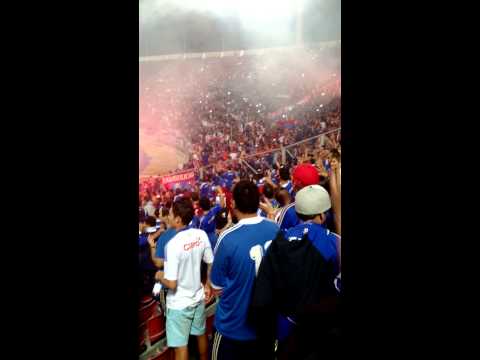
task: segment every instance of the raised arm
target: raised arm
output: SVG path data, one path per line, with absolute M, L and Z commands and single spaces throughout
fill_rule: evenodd
M 341 198 L 340 185 L 337 180 L 338 180 L 338 174 L 339 170 L 338 165 L 338 161 L 335 159 L 333 159 L 331 165 L 331 172 L 329 178 L 330 191 L 332 203 L 332 206 L 334 214 L 334 219 L 335 229 L 338 234 L 341 235 Z
M 151 259 L 155 266 L 160 269 L 163 268 L 164 263 L 163 259 L 156 257 L 156 249 L 157 245 L 155 241 L 163 232 L 163 230 L 160 230 L 155 233 L 150 235 L 149 235 L 147 239 L 150 246 L 150 253 Z

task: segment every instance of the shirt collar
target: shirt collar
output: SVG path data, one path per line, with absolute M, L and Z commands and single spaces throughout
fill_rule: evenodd
M 246 218 L 242 219 L 237 222 L 240 224 L 247 224 L 245 225 L 257 224 L 261 222 L 265 218 L 258 216 L 254 216 L 256 217 Z
M 189 224 L 188 226 L 182 228 L 177 230 L 176 228 L 175 230 L 177 234 L 179 233 L 190 229 L 190 228 Z

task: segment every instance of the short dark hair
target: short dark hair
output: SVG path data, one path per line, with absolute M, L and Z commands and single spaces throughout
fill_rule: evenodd
M 169 208 L 167 207 L 162 207 L 161 212 L 161 216 L 164 217 L 168 216 L 169 214 Z
M 194 214 L 194 210 L 192 202 L 188 199 L 184 198 L 181 198 L 174 202 L 172 209 L 174 217 L 180 217 L 183 225 L 188 225 L 191 221 L 193 218 Z
M 266 183 L 263 188 L 263 193 L 267 199 L 272 199 L 274 195 L 274 189 L 272 185 L 268 183 Z
M 147 218 L 146 216 L 145 222 L 148 226 L 152 227 L 156 226 L 156 218 L 152 216 L 148 216 Z
M 287 204 L 287 201 L 290 197 L 289 191 L 285 189 L 281 189 L 275 194 L 275 198 L 278 202 L 281 208 Z
M 156 210 L 155 208 L 154 214 L 157 218 L 158 217 L 160 213 L 160 209 L 158 207 Z
M 338 150 L 334 148 L 330 151 L 332 158 L 334 158 L 338 160 L 339 161 L 341 157 L 341 156 Z
M 206 197 L 201 197 L 199 201 L 199 206 L 205 211 L 206 211 L 210 210 L 211 206 L 211 204 L 210 200 Z
M 199 196 L 198 192 L 193 192 L 191 195 L 191 200 L 193 201 L 197 201 L 199 200 Z
M 259 192 L 257 186 L 252 182 L 248 180 L 241 180 L 234 186 L 233 191 L 233 198 L 235 202 L 235 205 L 238 210 L 243 213 L 248 214 L 256 213 L 258 209 L 259 203 Z
M 281 180 L 286 181 L 290 179 L 290 171 L 289 167 L 285 166 L 282 166 L 279 171 L 279 175 Z

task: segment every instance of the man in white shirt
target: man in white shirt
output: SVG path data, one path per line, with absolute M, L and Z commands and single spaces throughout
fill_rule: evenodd
M 201 282 L 201 265 L 202 261 L 208 264 L 209 272 L 213 259 L 213 253 L 207 235 L 203 230 L 187 227 L 194 215 L 194 209 L 191 200 L 186 198 L 181 198 L 175 201 L 170 212 L 170 222 L 178 233 L 165 245 L 165 253 L 164 272 L 158 271 L 155 278 L 165 287 L 169 289 L 166 300 L 167 310 L 166 329 L 168 346 L 175 348 L 175 359 L 188 360 L 188 343 L 189 335 L 197 336 L 200 356 L 200 360 L 207 360 L 208 354 L 208 340 L 205 331 L 206 325 L 205 300 L 210 300 L 210 289 L 205 290 Z

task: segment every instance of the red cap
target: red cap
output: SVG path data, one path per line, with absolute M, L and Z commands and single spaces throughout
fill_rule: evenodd
M 301 188 L 306 187 L 304 186 L 319 184 L 320 178 L 317 169 L 311 164 L 300 164 L 294 168 L 293 173 L 292 171 L 293 182 L 296 187 Z

